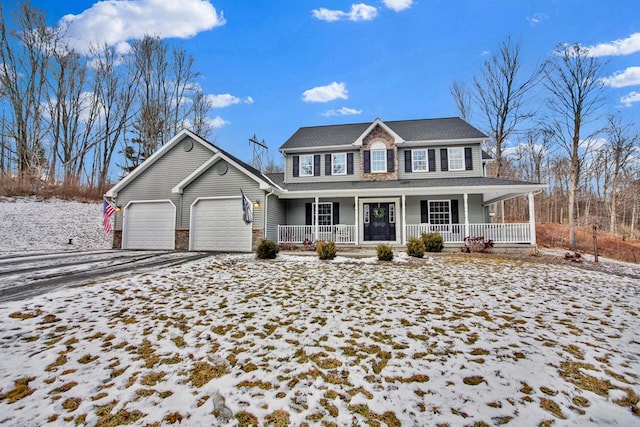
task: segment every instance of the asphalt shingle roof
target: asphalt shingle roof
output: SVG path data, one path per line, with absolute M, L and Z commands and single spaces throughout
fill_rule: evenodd
M 487 139 L 486 135 L 460 118 L 456 117 L 444 118 L 394 121 L 383 122 L 404 140 L 409 141 L 454 140 L 465 139 Z M 308 148 L 330 146 L 349 145 L 356 141 L 367 129 L 373 122 L 364 123 L 307 127 L 300 128 L 280 147 L 280 151 L 294 148 Z
M 428 188 L 461 187 L 496 186 L 517 186 L 524 185 L 529 186 L 536 183 L 514 180 L 497 178 L 481 177 L 460 177 L 456 178 L 437 178 L 406 180 L 386 181 L 348 181 L 326 182 L 288 183 L 282 183 L 282 181 L 276 181 L 280 186 L 290 191 L 307 191 L 340 190 L 349 189 L 358 190 L 367 189 L 406 188 Z

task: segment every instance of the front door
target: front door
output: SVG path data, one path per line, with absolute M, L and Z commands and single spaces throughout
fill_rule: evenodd
M 396 241 L 396 204 L 392 202 L 377 202 L 375 203 L 363 203 L 364 241 Z

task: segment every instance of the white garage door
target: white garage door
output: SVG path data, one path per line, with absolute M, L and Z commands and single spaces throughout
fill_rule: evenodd
M 123 249 L 167 249 L 171 250 L 175 248 L 175 206 L 169 201 L 156 201 L 150 202 L 132 202 L 125 208 L 123 230 Z
M 245 224 L 242 217 L 242 207 L 240 197 L 234 198 L 212 199 L 199 199 L 191 206 L 191 225 L 190 229 L 191 245 L 191 250 L 215 251 L 230 251 L 251 252 L 252 224 Z

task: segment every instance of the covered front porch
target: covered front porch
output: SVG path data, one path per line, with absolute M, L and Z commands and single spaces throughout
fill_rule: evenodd
M 279 224 L 277 228 L 277 240 L 279 244 L 304 244 L 327 239 L 341 245 L 365 246 L 381 243 L 404 245 L 412 238 L 419 237 L 424 233 L 439 233 L 447 246 L 463 245 L 466 237 L 480 237 L 498 244 L 536 245 L 534 202 L 534 191 L 523 193 L 494 194 L 494 198 L 484 199 L 489 193 L 436 194 L 425 195 L 409 194 L 394 196 L 377 195 L 345 197 L 317 197 L 287 201 L 287 224 Z M 528 200 L 530 221 L 518 223 L 495 222 L 488 209 L 491 205 L 510 198 L 525 196 Z

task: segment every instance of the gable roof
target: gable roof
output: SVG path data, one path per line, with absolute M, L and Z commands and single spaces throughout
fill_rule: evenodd
M 488 136 L 458 117 L 408 120 L 381 122 L 404 141 L 436 141 L 474 139 L 488 139 Z M 286 151 L 287 149 L 304 148 L 329 147 L 354 144 L 362 137 L 365 132 L 379 121 L 379 118 L 374 122 L 351 124 L 305 127 L 300 128 L 280 147 L 279 151 Z
M 187 129 L 184 129 L 175 136 L 130 173 L 117 183 L 105 193 L 105 196 L 110 198 L 117 197 L 118 192 L 124 188 L 137 177 L 149 168 L 176 145 L 181 142 L 184 138 L 189 137 L 206 148 L 212 151 L 213 159 L 208 160 L 199 168 L 187 177 L 181 184 L 186 185 L 202 173 L 207 170 L 209 166 L 217 160 L 221 158 L 229 162 L 257 182 L 266 186 L 277 186 L 267 176 L 252 166 L 244 162 Z

